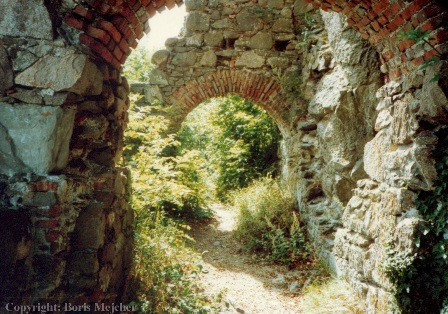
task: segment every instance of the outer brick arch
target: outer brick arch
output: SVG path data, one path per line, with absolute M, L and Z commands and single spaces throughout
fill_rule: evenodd
M 413 41 L 397 39 L 399 32 L 420 26 L 424 30 L 430 30 L 434 39 L 433 44 L 441 51 L 446 53 L 447 49 L 448 34 L 436 21 L 442 19 L 446 25 L 447 13 L 447 4 L 442 0 L 321 0 L 305 0 L 317 8 L 343 13 L 348 19 L 348 23 L 360 32 L 361 36 L 372 44 L 381 55 L 383 64 L 383 72 L 387 73 L 387 80 L 395 80 L 403 74 L 415 71 L 423 62 L 436 54 L 435 50 L 429 46 L 416 49 Z M 77 29 L 81 32 L 79 36 L 80 43 L 85 45 L 98 57 L 113 65 L 116 69 L 120 69 L 131 52 L 131 48 L 136 48 L 144 33 L 149 31 L 147 24 L 148 19 L 158 11 L 182 4 L 184 0 L 89 0 L 83 5 L 78 5 L 70 12 L 66 14 L 65 21 L 68 25 Z
M 284 130 L 287 125 L 286 115 L 288 114 L 289 108 L 287 98 L 282 91 L 275 78 L 240 70 L 220 70 L 192 80 L 187 83 L 176 90 L 166 101 L 169 106 L 168 113 L 172 122 L 170 130 L 174 130 L 178 129 L 185 118 L 192 110 L 205 101 L 212 98 L 234 94 L 242 97 L 255 103 L 265 110 L 274 120 L 280 129 Z
M 441 26 L 448 24 L 448 9 L 447 2 L 443 0 L 342 0 L 305 0 L 316 8 L 320 8 L 325 11 L 329 10 L 342 13 L 348 18 L 347 22 L 359 32 L 364 39 L 369 41 L 376 49 L 381 57 L 383 65 L 383 72 L 387 72 L 387 80 L 394 80 L 405 74 L 415 71 L 424 61 L 433 57 L 439 52 L 444 54 L 448 53 L 448 31 Z M 417 47 L 415 41 L 399 39 L 398 33 L 421 27 L 423 31 L 431 31 L 432 43 L 436 49 L 427 45 Z

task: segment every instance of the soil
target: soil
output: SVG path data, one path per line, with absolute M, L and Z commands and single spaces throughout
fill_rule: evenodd
M 316 272 L 310 263 L 297 267 L 292 271 L 285 266 L 268 263 L 259 256 L 248 253 L 232 233 L 235 228 L 235 212 L 218 203 L 213 207 L 214 217 L 208 221 L 191 225 L 191 235 L 195 240 L 195 250 L 203 257 L 203 269 L 202 282 L 206 292 L 212 295 L 222 294 L 222 306 L 219 313 L 284 314 L 300 314 L 300 292 L 304 286 L 308 284 Z

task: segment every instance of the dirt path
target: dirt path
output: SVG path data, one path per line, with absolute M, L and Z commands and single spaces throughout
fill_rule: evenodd
M 220 313 L 283 314 L 299 314 L 299 292 L 312 270 L 299 270 L 289 271 L 287 267 L 275 265 L 265 265 L 256 262 L 257 257 L 244 252 L 241 244 L 232 237 L 232 229 L 234 231 L 235 213 L 221 205 L 216 205 L 213 209 L 215 213 L 215 218 L 205 223 L 193 225 L 191 232 L 196 241 L 195 248 L 198 253 L 202 255 L 204 262 L 204 272 L 202 281 L 207 292 L 214 294 L 223 293 L 223 305 Z

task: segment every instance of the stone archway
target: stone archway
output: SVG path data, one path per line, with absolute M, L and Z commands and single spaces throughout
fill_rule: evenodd
M 431 72 L 421 74 L 418 69 L 421 62 L 437 54 L 433 47 L 398 39 L 398 33 L 412 25 L 430 31 L 437 49 L 446 54 L 448 35 L 436 20 L 446 18 L 446 5 L 436 0 L 382 1 L 308 0 L 325 11 L 341 12 L 355 31 L 379 53 L 382 74 L 376 73 L 373 84 L 350 82 L 356 63 L 365 60 L 366 53 L 343 59 L 344 45 L 337 45 L 338 37 L 328 38 L 338 66 L 332 68 L 325 61 L 325 54 L 316 53 L 324 65 L 310 70 L 319 72 L 319 78 L 310 81 L 310 112 L 307 122 L 297 118 L 297 101 L 285 94 L 273 75 L 273 68 L 287 69 L 302 64 L 295 46 L 298 34 L 294 30 L 301 9 L 306 7 L 301 1 L 271 0 L 229 2 L 226 7 L 216 0 L 203 1 L 193 0 L 184 3 L 191 9 L 189 42 L 173 42 L 158 64 L 170 83 L 160 89 L 164 101 L 185 114 L 204 96 L 195 86 L 209 86 L 211 95 L 224 93 L 239 85 L 245 86 L 243 94 L 261 101 L 287 133 L 283 147 L 284 169 L 309 222 L 308 230 L 321 254 L 339 273 L 347 278 L 368 303 L 369 313 L 386 312 L 394 302 L 390 285 L 380 267 L 385 258 L 383 241 L 394 240 L 404 252 L 412 247 L 413 231 L 406 215 L 412 212 L 414 191 L 433 189 L 436 175 L 432 159 L 428 157 L 434 142 L 434 128 L 426 129 L 418 124 L 422 119 L 434 126 L 445 126 L 446 95 L 437 84 L 430 84 Z M 5 302 L 35 303 L 43 300 L 61 304 L 68 300 L 78 303 L 99 301 L 112 302 L 124 289 L 131 256 L 127 242 L 132 238 L 132 214 L 127 205 L 127 171 L 118 166 L 127 112 L 129 87 L 119 69 L 145 32 L 146 21 L 159 10 L 172 7 L 182 1 L 120 0 L 98 0 L 78 1 L 56 0 L 18 1 L 0 0 L 0 10 L 5 18 L 0 21 L 0 135 L 0 203 L 5 220 L 1 248 L 6 258 L 2 260 Z M 324 87 L 337 86 L 335 78 L 347 79 L 349 88 L 330 88 L 327 94 L 339 97 L 334 109 L 328 105 Z M 366 95 L 376 106 L 374 113 L 347 110 L 349 105 L 356 109 Z M 333 129 L 350 134 L 341 141 L 332 141 Z M 363 137 L 352 146 L 351 126 Z M 221 79 L 237 77 L 228 90 Z M 189 53 L 194 50 L 195 61 L 189 65 Z M 366 45 L 357 39 L 348 46 Z M 175 77 L 176 67 L 182 68 L 180 77 Z M 327 17 L 327 27 L 337 26 Z M 380 101 L 370 98 L 376 91 Z M 236 36 L 232 24 L 239 28 Z M 204 39 L 211 27 L 214 31 Z M 368 82 L 368 75 L 360 80 Z

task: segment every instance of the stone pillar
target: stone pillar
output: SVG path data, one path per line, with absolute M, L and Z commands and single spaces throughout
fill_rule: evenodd
M 127 115 L 129 86 L 119 72 L 106 63 L 94 61 L 88 56 L 70 47 L 63 39 L 53 40 L 53 31 L 49 14 L 43 3 L 36 1 L 24 7 L 22 3 L 0 0 L 0 8 L 9 8 L 4 12 L 7 18 L 0 21 L 0 123 L 0 246 L 2 257 L 0 261 L 0 303 L 31 304 L 46 302 L 53 304 L 73 303 L 114 302 L 122 301 L 132 260 L 132 212 L 128 205 L 129 193 L 129 172 L 120 166 Z M 39 27 L 32 24 L 39 19 Z

